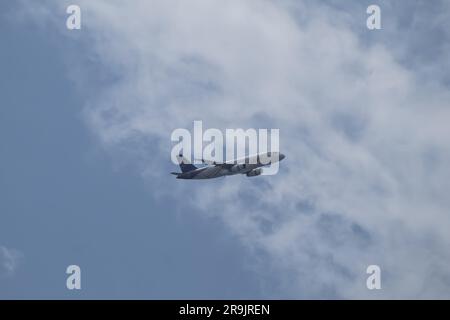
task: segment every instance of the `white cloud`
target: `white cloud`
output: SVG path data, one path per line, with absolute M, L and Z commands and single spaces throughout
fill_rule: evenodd
M 22 253 L 17 250 L 4 247 L 5 246 L 0 246 L 0 275 L 11 276 L 15 273 L 19 264 L 20 260 L 23 256 Z
M 308 1 L 200 1 L 135 1 L 131 4 L 118 1 L 78 1 L 84 13 L 83 32 L 89 32 L 89 59 L 101 64 L 103 72 L 115 80 L 102 85 L 101 90 L 85 105 L 84 114 L 91 129 L 108 149 L 127 153 L 152 178 L 158 193 L 187 197 L 191 208 L 203 214 L 218 216 L 254 253 L 256 270 L 266 282 L 267 297 L 376 297 L 395 298 L 450 297 L 449 247 L 450 201 L 446 191 L 450 189 L 449 149 L 447 139 L 450 135 L 448 102 L 450 97 L 448 88 L 440 82 L 421 78 L 421 74 L 398 62 L 395 55 L 404 45 L 399 38 L 395 48 L 375 39 L 363 44 L 352 19 L 359 19 L 336 9 Z M 161 169 L 170 156 L 170 133 L 174 128 L 191 126 L 194 120 L 202 120 L 205 126 L 223 128 L 266 126 L 280 128 L 281 149 L 287 156 L 278 176 L 251 180 L 239 177 L 199 183 L 172 183 Z M 378 293 L 365 289 L 366 267 L 370 264 L 380 264 L 383 274 L 383 290 Z M 95 74 L 86 65 L 76 65 L 84 71 L 74 77 L 81 84 Z M 148 143 L 159 146 L 160 152 L 147 148 Z M 439 61 L 432 61 L 429 68 L 437 68 Z

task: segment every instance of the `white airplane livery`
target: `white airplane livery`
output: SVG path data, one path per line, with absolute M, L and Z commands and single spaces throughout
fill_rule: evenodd
M 267 166 L 280 161 L 286 157 L 282 153 L 276 152 L 267 152 L 243 158 L 219 163 L 202 159 L 202 163 L 209 164 L 206 167 L 198 168 L 185 159 L 182 154 L 178 155 L 177 157 L 182 173 L 172 172 L 171 174 L 176 175 L 178 179 L 208 179 L 239 174 L 246 174 L 247 177 L 252 177 L 262 175 L 262 167 Z

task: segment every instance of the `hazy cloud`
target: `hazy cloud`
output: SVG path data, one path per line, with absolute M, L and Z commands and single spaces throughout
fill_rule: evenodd
M 22 253 L 17 250 L 8 248 L 3 246 L 0 246 L 0 275 L 12 276 L 15 272 L 16 271 L 20 261 L 23 256 Z
M 261 276 L 266 297 L 397 298 L 450 297 L 449 266 L 450 189 L 449 108 L 450 95 L 444 74 L 434 78 L 426 71 L 447 68 L 448 45 L 440 48 L 446 53 L 431 60 L 424 59 L 428 53 L 411 53 L 410 48 L 422 52 L 428 33 L 422 30 L 418 38 L 403 38 L 395 13 L 399 9 L 387 5 L 381 9 L 390 17 L 376 35 L 365 29 L 365 8 L 358 15 L 356 2 L 348 4 L 348 11 L 331 1 L 321 4 L 311 1 L 200 1 L 77 1 L 87 15 L 83 16 L 83 32 L 90 32 L 79 55 L 85 55 L 84 62 L 73 66 L 83 71 L 70 75 L 82 86 L 99 75 L 92 62 L 108 77 L 86 103 L 84 113 L 86 121 L 103 146 L 135 164 L 154 185 L 156 193 L 170 196 L 202 214 L 220 217 L 233 233 L 246 244 L 255 261 L 254 268 Z M 193 120 L 203 120 L 204 126 L 221 128 L 254 127 L 280 128 L 281 150 L 287 155 L 278 176 L 253 179 L 233 177 L 218 181 L 172 183 L 165 170 L 170 164 L 170 132 L 179 127 L 191 128 Z M 383 273 L 383 289 L 377 292 L 367 291 L 365 268 L 371 264 L 379 264 Z M 430 33 L 450 18 L 449 6 L 442 4 L 438 21 L 434 20 Z M 423 21 L 422 11 L 414 11 L 414 21 Z M 48 1 L 47 5 L 65 6 L 63 2 Z

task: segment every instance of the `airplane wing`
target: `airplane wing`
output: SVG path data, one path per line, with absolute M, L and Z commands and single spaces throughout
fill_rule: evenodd
M 218 162 L 206 159 L 202 159 L 198 160 L 203 162 L 202 163 L 210 165 L 215 165 L 213 166 L 221 167 L 227 169 L 231 168 L 234 164 L 235 163 L 228 163 Z

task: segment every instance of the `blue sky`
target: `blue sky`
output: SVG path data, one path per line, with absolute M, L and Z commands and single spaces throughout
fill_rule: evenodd
M 134 1 L 126 5 L 119 1 L 78 1 L 82 11 L 82 31 L 65 30 L 65 8 L 70 2 L 48 0 L 37 3 L 25 0 L 0 4 L 1 63 L 0 154 L 0 298 L 140 298 L 445 298 L 450 296 L 449 252 L 450 203 L 446 191 L 450 185 L 448 134 L 449 99 L 450 7 L 445 1 L 377 1 L 382 10 L 382 30 L 368 31 L 365 25 L 367 1 L 238 1 L 220 2 Z M 287 156 L 276 176 L 255 178 L 237 177 L 191 184 L 176 180 L 167 173 L 177 170 L 170 160 L 170 133 L 177 128 L 192 128 L 193 120 L 202 120 L 206 128 L 279 128 L 281 148 Z M 365 289 L 366 267 L 371 264 L 381 265 L 383 289 L 376 292 Z M 65 268 L 72 263 L 82 267 L 82 291 L 67 291 Z
M 73 88 L 73 83 L 67 79 L 65 65 L 61 58 L 71 47 L 58 41 L 68 41 L 57 33 L 49 34 L 37 32 L 33 25 L 12 23 L 1 18 L 1 38 L 3 43 L 1 53 L 2 74 L 1 143 L 2 164 L 0 185 L 2 197 L 1 206 L 0 242 L 7 248 L 17 248 L 23 256 L 18 259 L 17 269 L 12 276 L 4 274 L 0 279 L 0 298 L 154 298 L 259 297 L 258 280 L 246 266 L 246 255 L 241 245 L 226 232 L 219 221 L 204 218 L 189 211 L 183 212 L 166 200 L 155 201 L 151 196 L 154 186 L 147 184 L 135 173 L 113 170 L 105 153 L 97 147 L 80 116 L 82 97 Z M 78 264 L 83 271 L 82 292 L 68 291 L 65 286 L 66 277 L 65 270 L 69 264 Z M 15 6 L 12 2 L 5 10 L 3 2 L 2 12 L 13 10 Z

